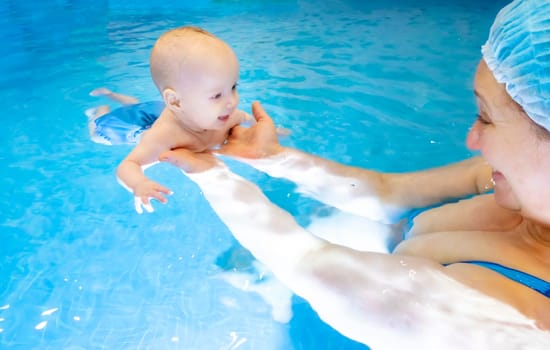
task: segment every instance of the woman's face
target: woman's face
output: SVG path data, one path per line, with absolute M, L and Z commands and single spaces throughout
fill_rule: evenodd
M 498 204 L 509 209 L 518 210 L 525 216 L 546 223 L 550 225 L 550 138 L 546 139 L 537 134 L 536 126 L 513 100 L 508 95 L 503 84 L 499 84 L 483 60 L 479 64 L 475 77 L 474 88 L 479 111 L 478 118 L 474 123 L 467 137 L 467 145 L 470 149 L 479 150 L 484 158 L 493 168 L 493 179 L 495 183 L 495 198 Z

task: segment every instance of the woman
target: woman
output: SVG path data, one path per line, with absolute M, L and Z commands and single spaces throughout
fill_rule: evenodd
M 160 158 L 184 169 L 201 188 L 214 209 L 241 243 L 270 268 L 285 283 L 310 303 L 328 323 L 348 336 L 373 346 L 384 334 L 391 338 L 396 328 L 426 346 L 481 348 L 517 348 L 530 342 L 526 337 L 517 345 L 509 341 L 520 334 L 531 334 L 530 348 L 547 347 L 550 327 L 550 32 L 544 25 L 550 22 L 550 3 L 546 0 L 516 0 L 500 11 L 493 25 L 475 76 L 474 89 L 480 113 L 467 137 L 467 147 L 480 151 L 481 156 L 440 168 L 405 174 L 385 174 L 343 165 L 279 145 L 272 121 L 257 102 L 252 107 L 258 123 L 249 129 L 235 127 L 227 143 L 219 152 L 246 162 L 272 176 L 283 177 L 295 182 L 314 198 L 345 211 L 388 222 L 395 222 L 412 210 L 442 203 L 454 198 L 470 198 L 434 207 L 416 216 L 406 240 L 400 243 L 391 255 L 359 252 L 322 241 L 300 228 L 288 214 L 270 203 L 256 187 L 233 174 L 211 155 L 202 154 L 199 158 L 180 150 L 167 153 Z M 508 338 L 499 333 L 481 335 L 471 330 L 443 326 L 434 315 L 454 314 L 463 298 L 470 298 L 470 317 L 491 321 L 493 313 L 484 313 L 483 307 L 491 307 L 488 300 L 497 300 L 519 312 L 534 324 L 536 335 L 512 330 Z M 392 338 L 376 344 L 390 348 L 402 345 Z M 501 324 L 521 322 L 511 313 L 501 319 Z M 487 338 L 483 340 L 463 337 L 472 334 Z M 374 326 L 377 332 L 367 333 Z

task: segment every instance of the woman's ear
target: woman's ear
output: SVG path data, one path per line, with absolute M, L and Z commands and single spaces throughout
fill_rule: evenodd
M 182 107 L 181 101 L 180 98 L 177 93 L 172 89 L 168 88 L 164 90 L 163 91 L 162 95 L 166 105 L 168 108 L 174 111 L 180 111 Z

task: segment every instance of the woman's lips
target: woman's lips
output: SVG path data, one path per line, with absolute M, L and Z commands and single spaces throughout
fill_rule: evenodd
M 493 181 L 496 181 L 494 182 L 504 179 L 504 177 L 502 173 L 498 171 L 494 170 L 492 173 L 492 177 Z

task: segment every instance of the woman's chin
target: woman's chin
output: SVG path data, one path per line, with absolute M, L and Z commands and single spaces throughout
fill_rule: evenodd
M 502 207 L 513 210 L 519 210 L 520 208 L 519 204 L 515 196 L 512 191 L 500 189 L 498 185 L 497 185 L 494 190 L 494 196 L 496 203 Z

